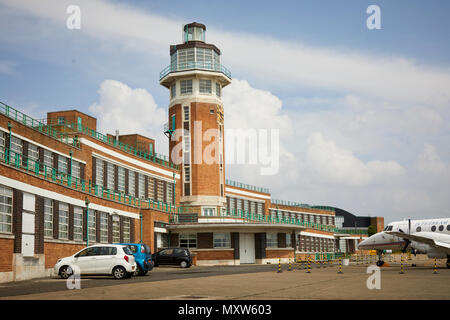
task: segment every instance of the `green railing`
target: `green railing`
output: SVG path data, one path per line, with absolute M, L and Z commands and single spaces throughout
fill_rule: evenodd
M 64 129 L 69 128 L 77 132 L 85 134 L 100 141 L 120 150 L 128 153 L 145 160 L 161 165 L 165 167 L 172 168 L 178 170 L 179 167 L 171 162 L 167 156 L 158 154 L 154 152 L 150 153 L 151 152 L 147 153 L 138 149 L 134 147 L 119 141 L 113 137 L 101 133 L 95 130 L 89 128 L 81 124 L 70 122 L 64 122 Z
M 172 72 L 176 72 L 196 69 L 220 72 L 227 76 L 231 80 L 231 72 L 227 68 L 220 64 L 211 63 L 207 62 L 188 62 L 185 63 L 172 64 L 163 69 L 160 73 L 159 80 L 163 79 L 167 75 Z
M 329 207 L 325 206 L 313 206 L 306 204 L 296 202 L 281 200 L 275 199 L 271 199 L 271 203 L 275 205 L 280 205 L 298 207 L 303 208 L 314 209 L 318 209 L 322 210 L 333 211 L 334 213 L 334 208 Z
M 354 228 L 350 229 L 337 229 L 336 233 L 347 234 L 362 234 L 366 235 L 368 234 L 368 230 L 366 227 L 365 229 L 359 228 L 355 229 Z
M 0 101 L 0 114 L 2 114 L 9 118 L 48 136 L 61 142 L 77 148 L 81 147 L 78 140 L 72 138 L 67 134 L 61 132 L 47 125 L 43 122 L 35 119 Z
M 226 185 L 237 187 L 253 191 L 264 193 L 270 193 L 268 188 L 263 188 L 235 181 L 227 179 L 226 180 Z
M 243 222 L 254 223 L 286 224 L 305 227 L 328 232 L 335 232 L 338 230 L 333 226 L 319 224 L 305 221 L 293 218 L 280 217 L 276 216 L 273 217 L 269 215 L 250 213 L 242 210 L 228 209 L 223 211 L 218 214 L 211 216 L 204 216 L 200 214 L 200 209 L 195 207 L 178 207 L 177 211 L 171 217 L 171 223 L 197 223 L 199 218 L 205 219 L 206 218 L 229 218 L 242 219 Z
M 145 209 L 152 209 L 170 213 L 176 212 L 176 206 L 162 202 L 149 199 L 144 199 L 136 197 L 120 192 L 115 192 L 102 186 L 98 185 L 86 180 L 75 177 L 51 167 L 18 153 L 11 151 L 7 148 L 0 148 L 0 162 L 18 170 L 23 171 L 43 179 L 69 188 L 73 190 L 81 192 L 104 199 L 130 206 Z

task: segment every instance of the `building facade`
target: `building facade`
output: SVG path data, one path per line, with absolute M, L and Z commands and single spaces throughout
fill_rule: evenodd
M 167 247 L 187 247 L 195 254 L 197 265 L 232 265 L 244 263 L 271 263 L 314 254 L 334 253 L 339 251 L 338 240 L 343 231 L 338 230 L 335 209 L 328 207 L 317 207 L 271 199 L 270 190 L 227 180 L 225 173 L 224 124 L 222 92 L 231 81 L 231 74 L 221 63 L 221 50 L 205 41 L 206 27 L 198 22 L 183 26 L 183 43 L 170 47 L 170 65 L 160 73 L 160 84 L 169 89 L 168 121 L 164 131 L 170 139 L 168 157 L 155 153 L 155 139 L 137 134 L 121 135 L 103 134 L 97 131 L 95 118 L 76 110 L 49 112 L 46 119 L 35 119 L 6 104 L 0 103 L 0 282 L 14 281 L 50 275 L 57 259 L 72 254 L 88 245 L 99 243 L 145 242 L 155 251 Z

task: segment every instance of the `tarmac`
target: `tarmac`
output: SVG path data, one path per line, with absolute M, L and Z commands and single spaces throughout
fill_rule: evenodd
M 375 267 L 370 261 L 362 262 L 352 262 L 347 266 L 342 266 L 342 274 L 338 273 L 339 267 L 337 263 L 331 266 L 318 268 L 315 264 L 311 269 L 311 273 L 307 273 L 304 264 L 292 264 L 292 271 L 288 271 L 288 265 L 282 265 L 282 273 L 277 273 L 278 266 L 273 265 L 273 270 L 260 272 L 217 275 L 148 282 L 122 283 L 101 287 L 83 288 L 83 282 L 91 279 L 81 280 L 81 289 L 10 296 L 5 296 L 0 299 L 67 300 L 178 300 L 293 300 L 312 299 L 326 300 L 330 299 L 345 300 L 349 299 L 364 300 L 390 300 L 394 299 L 409 300 L 415 299 L 436 300 L 450 300 L 450 269 L 445 268 L 444 261 L 440 261 L 435 275 L 433 261 L 429 260 L 420 261 L 415 268 L 411 266 L 411 261 L 405 260 L 402 275 L 400 264 L 395 261 L 388 262 L 388 266 L 380 268 L 379 288 L 368 289 L 368 277 L 376 277 L 371 273 L 367 273 L 369 266 Z M 170 271 L 176 273 L 181 269 L 169 268 L 154 268 L 153 273 Z M 65 281 L 58 279 L 49 279 L 46 281 Z M 201 270 L 205 267 L 191 267 L 197 270 Z M 377 283 L 369 280 L 372 287 Z

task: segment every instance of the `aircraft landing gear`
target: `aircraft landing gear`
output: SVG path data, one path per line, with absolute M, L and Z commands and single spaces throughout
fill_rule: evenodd
M 447 269 L 450 269 L 450 256 L 447 256 L 447 260 L 446 265 Z
M 382 259 L 383 251 L 377 251 L 378 258 L 378 262 L 377 260 L 376 264 L 379 268 L 380 267 L 384 265 L 384 261 Z
M 376 263 L 377 266 L 380 267 L 384 265 L 384 261 L 382 260 L 378 260 Z

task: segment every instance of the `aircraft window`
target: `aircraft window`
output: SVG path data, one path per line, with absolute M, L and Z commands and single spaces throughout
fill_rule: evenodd
M 392 231 L 393 227 L 394 226 L 388 226 L 387 231 Z
M 433 225 L 431 228 L 431 231 L 435 232 L 436 230 L 436 226 Z
M 387 225 L 383 230 L 383 231 L 387 231 L 388 227 Z
M 421 227 L 419 225 L 416 229 L 416 232 L 420 232 L 421 231 Z
M 448 224 L 446 229 L 449 231 L 450 231 L 450 224 L 449 226 Z
M 439 231 L 443 231 L 444 227 L 445 226 L 441 225 L 439 227 Z

